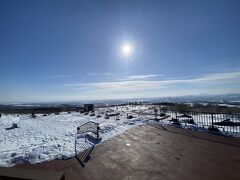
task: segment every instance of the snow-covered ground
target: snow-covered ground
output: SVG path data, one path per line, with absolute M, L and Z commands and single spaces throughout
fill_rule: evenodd
M 37 117 L 33 118 L 29 115 L 5 115 L 4 113 L 0 119 L 0 166 L 12 166 L 18 163 L 26 162 L 35 163 L 52 160 L 53 159 L 66 159 L 75 155 L 75 139 L 77 146 L 77 151 L 80 152 L 92 145 L 92 142 L 85 140 L 84 136 L 77 134 L 77 127 L 87 122 L 91 121 L 99 123 L 101 142 L 113 137 L 131 128 L 148 123 L 158 123 L 155 121 L 149 119 L 154 119 L 154 106 L 149 105 L 143 106 L 132 106 L 117 106 L 109 108 L 98 108 L 95 112 L 95 116 L 85 115 L 78 112 L 70 112 L 72 113 L 63 112 L 58 115 L 52 114 L 45 116 L 42 114 L 37 114 Z M 202 115 L 201 119 L 198 115 L 191 115 L 196 124 L 187 124 L 179 118 L 181 123 L 180 126 L 184 128 L 189 128 L 206 131 L 209 125 L 211 125 L 210 115 Z M 167 114 L 171 116 L 159 123 L 169 125 L 172 117 L 175 118 L 176 114 L 173 112 L 167 112 Z M 117 117 L 113 116 L 106 120 L 104 114 L 114 115 L 112 114 L 121 114 Z M 239 137 L 240 131 L 240 126 L 236 127 L 232 127 Z M 19 128 L 8 130 L 5 129 L 11 127 L 13 123 L 17 124 Z M 221 121 L 225 119 L 225 115 L 220 118 L 214 117 L 214 121 Z M 127 119 L 127 115 L 132 115 L 134 119 Z M 239 116 L 234 120 L 240 122 Z M 224 129 L 220 129 L 221 130 L 224 134 Z M 97 115 L 101 115 L 101 117 L 97 117 Z M 228 126 L 224 128 L 227 130 Z
M 115 116 L 108 119 L 105 119 L 103 115 L 100 117 L 86 115 L 75 112 L 69 113 L 63 112 L 58 115 L 52 114 L 44 117 L 42 114 L 38 114 L 36 118 L 32 118 L 30 115 L 3 115 L 0 120 L 0 166 L 12 166 L 17 163 L 26 162 L 35 163 L 55 159 L 65 159 L 75 155 L 75 138 L 80 135 L 77 132 L 77 127 L 89 121 L 94 121 L 100 124 L 100 136 L 103 141 L 123 132 L 131 128 L 145 123 L 144 118 L 137 117 L 130 120 L 127 117 L 125 113 L 121 113 L 118 121 Z M 78 152 L 89 146 L 87 141 L 85 143 L 85 138 L 77 138 L 77 143 L 80 144 Z M 8 130 L 4 129 L 11 127 L 13 123 L 17 123 L 19 128 Z

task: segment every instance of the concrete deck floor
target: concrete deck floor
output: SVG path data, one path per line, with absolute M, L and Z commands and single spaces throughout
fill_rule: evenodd
M 233 179 L 240 180 L 240 138 L 224 137 L 203 132 L 199 132 L 183 129 L 168 127 L 165 131 L 159 126 L 154 126 L 144 125 L 129 130 L 124 133 L 104 142 L 96 147 L 90 155 L 90 159 L 86 164 L 84 168 L 80 166 L 79 162 L 74 158 L 67 160 L 56 160 L 35 165 L 27 164 L 18 165 L 14 168 L 22 168 L 43 170 L 52 171 L 61 171 L 65 172 L 65 178 L 68 180 L 102 179 L 106 180 L 121 179 L 125 180 L 130 179 L 177 179 L 181 180 L 210 179 L 227 180 Z

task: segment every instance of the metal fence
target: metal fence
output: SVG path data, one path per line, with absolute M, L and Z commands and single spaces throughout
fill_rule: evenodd
M 164 112 L 160 111 L 161 113 L 165 113 L 171 117 L 167 120 L 172 124 L 178 125 L 191 128 L 197 127 L 195 128 L 203 128 L 212 131 L 217 131 L 233 135 L 240 135 L 240 114 L 233 114 L 213 113 L 202 113 L 198 112 L 182 111 L 181 112 L 177 111 L 166 111 Z

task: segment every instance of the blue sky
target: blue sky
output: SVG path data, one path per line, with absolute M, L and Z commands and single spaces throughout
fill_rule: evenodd
M 148 1 L 140 0 L 120 0 L 63 1 L 13 0 L 0 0 L 0 63 L 0 102 L 29 102 L 62 101 L 122 98 L 154 97 L 209 94 L 217 94 L 240 93 L 240 0 L 208 0 L 204 1 L 152 0 Z M 131 56 L 125 56 L 121 49 L 125 44 L 130 44 L 132 48 Z

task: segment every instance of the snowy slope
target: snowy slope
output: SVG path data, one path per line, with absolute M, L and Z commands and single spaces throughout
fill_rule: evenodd
M 103 141 L 123 132 L 132 127 L 143 124 L 145 122 L 140 118 L 135 118 L 131 120 L 126 119 L 126 114 L 122 114 L 119 121 L 114 117 L 110 117 L 110 119 L 104 119 L 103 116 L 99 118 L 89 116 L 74 112 L 75 113 L 62 113 L 58 115 L 53 114 L 46 116 L 39 115 L 35 118 L 31 118 L 30 115 L 20 115 L 19 117 L 12 115 L 3 115 L 0 121 L 0 166 L 12 166 L 17 163 L 26 162 L 35 163 L 59 158 L 60 159 L 65 159 L 75 155 L 75 140 L 77 136 L 77 127 L 91 120 L 100 123 L 100 136 Z M 13 122 L 18 124 L 19 128 L 9 130 L 5 130 L 5 128 L 11 127 Z M 78 139 L 78 143 L 86 144 L 83 138 Z M 81 145 L 79 151 L 83 150 Z

